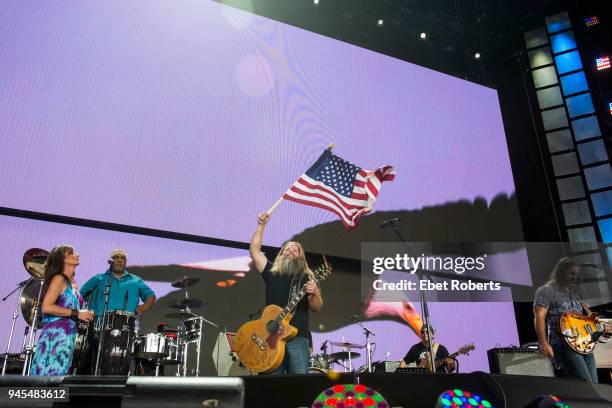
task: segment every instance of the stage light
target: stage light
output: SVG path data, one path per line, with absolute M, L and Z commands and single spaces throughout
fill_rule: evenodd
M 610 69 L 610 57 L 606 55 L 598 58 L 597 57 L 595 61 L 596 65 L 596 69 L 599 71 L 603 70 Z
M 473 58 L 474 60 L 479 61 L 481 58 L 481 54 L 479 52 L 475 52 L 477 53 L 474 53 Z
M 612 117 L 612 102 L 609 102 L 609 113 Z
M 571 408 L 571 406 L 566 402 L 558 397 L 553 395 L 549 394 L 537 398 L 527 404 L 524 408 Z
M 440 394 L 436 404 L 436 408 L 452 408 L 456 407 L 475 408 L 493 408 L 493 405 L 488 401 L 477 394 L 465 390 L 453 389 Z
M 313 0 L 313 3 L 315 6 L 319 4 L 319 0 Z
M 378 26 L 382 26 L 384 25 L 384 21 L 383 19 L 379 19 L 377 22 Z
M 368 387 L 362 384 L 337 384 L 325 390 L 316 397 L 311 407 L 314 408 L 325 408 L 329 407 L 344 408 L 389 408 L 390 406 L 383 396 L 375 390 Z
M 419 37 L 420 37 L 421 40 L 423 40 L 427 39 L 427 34 L 425 32 L 421 32 Z
M 585 25 L 588 27 L 590 27 L 599 24 L 599 21 L 597 16 L 592 16 L 584 18 Z

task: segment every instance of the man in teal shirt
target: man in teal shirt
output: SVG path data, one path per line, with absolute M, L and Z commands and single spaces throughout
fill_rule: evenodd
M 109 301 L 107 311 L 122 310 L 134 313 L 138 315 L 142 314 L 151 308 L 156 299 L 154 292 L 151 289 L 142 279 L 126 271 L 127 255 L 125 251 L 121 249 L 116 249 L 110 254 L 113 261 L 111 268 L 112 272 Z M 108 278 L 109 270 L 104 273 L 98 274 L 91 278 L 80 288 L 80 292 L 89 304 L 89 309 L 93 309 L 97 317 L 101 317 L 104 309 L 104 293 Z M 141 299 L 144 303 L 139 305 Z

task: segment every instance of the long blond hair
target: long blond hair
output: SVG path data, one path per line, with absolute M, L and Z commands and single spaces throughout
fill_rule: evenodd
M 313 271 L 309 268 L 302 245 L 298 242 L 292 241 L 287 241 L 281 248 L 274 261 L 270 270 L 270 272 L 274 274 L 278 274 L 282 273 L 281 266 L 284 256 L 283 254 L 287 246 L 294 244 L 298 250 L 298 257 L 296 261 L 300 270 L 304 273 L 310 276 L 314 276 Z

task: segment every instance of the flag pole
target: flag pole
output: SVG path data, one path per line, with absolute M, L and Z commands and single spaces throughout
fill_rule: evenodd
M 282 195 L 273 205 L 267 212 L 268 215 L 270 215 L 281 202 L 282 202 L 284 198 Z

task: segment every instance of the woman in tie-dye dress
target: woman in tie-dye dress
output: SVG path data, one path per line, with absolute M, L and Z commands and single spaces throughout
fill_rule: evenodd
M 37 345 L 31 368 L 31 375 L 64 375 L 68 374 L 72 361 L 75 343 L 77 327 L 77 320 L 89 321 L 93 320 L 93 312 L 79 309 L 83 303 L 83 299 L 79 293 L 74 280 L 75 269 L 79 262 L 79 255 L 70 245 L 61 245 L 53 249 L 47 258 L 45 266 L 45 281 L 43 287 L 43 300 L 42 304 L 43 320 L 43 327 Z

